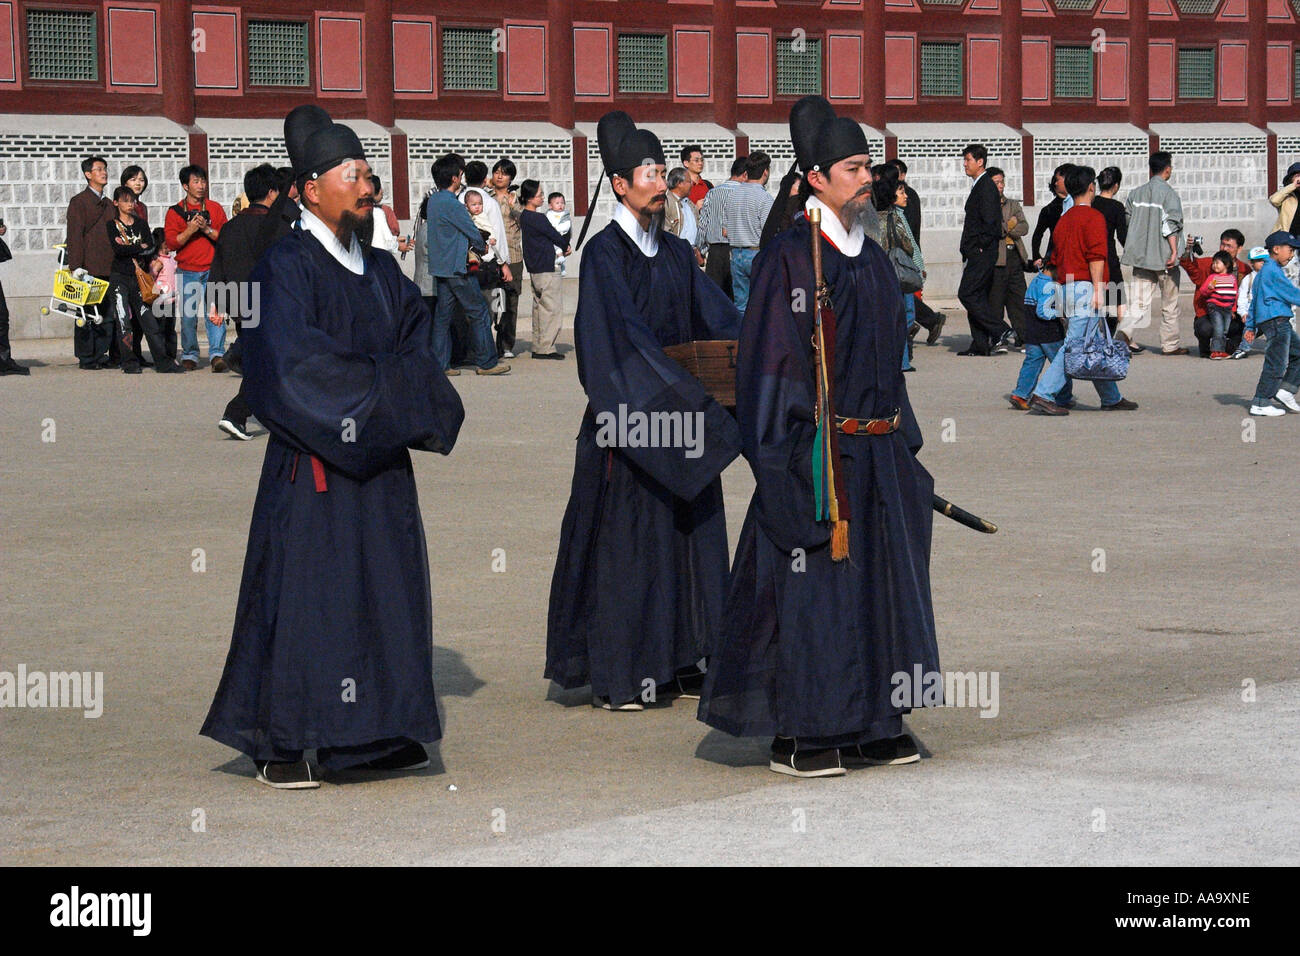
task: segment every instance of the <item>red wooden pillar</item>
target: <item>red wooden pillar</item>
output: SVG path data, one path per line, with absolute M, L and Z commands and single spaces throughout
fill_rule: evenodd
M 713 92 L 714 120 L 718 125 L 730 131 L 735 131 L 738 125 L 737 76 L 737 21 L 735 0 L 715 0 L 713 7 L 712 55 L 713 71 L 711 87 Z
M 547 85 L 549 96 L 549 122 L 572 133 L 575 123 L 575 91 L 573 45 L 573 0 L 548 0 L 547 7 L 548 24 L 547 33 Z
M 366 103 L 367 119 L 388 129 L 394 125 L 395 108 L 393 85 L 393 47 L 392 0 L 365 0 L 365 29 L 364 48 Z
M 187 129 L 189 162 L 206 167 L 208 163 L 207 135 L 196 128 L 195 81 L 193 42 L 193 13 L 191 0 L 178 0 L 162 5 L 158 41 L 161 47 L 161 74 L 164 117 Z
M 1135 1 L 1129 4 L 1130 29 L 1129 80 L 1130 124 L 1148 133 L 1150 124 L 1149 31 L 1148 3 Z
M 863 8 L 863 27 L 864 35 L 863 58 L 863 118 L 866 125 L 882 131 L 886 126 L 885 103 L 885 21 L 883 0 L 867 0 Z M 890 146 L 887 140 L 886 148 L 887 158 L 895 158 L 888 156 Z

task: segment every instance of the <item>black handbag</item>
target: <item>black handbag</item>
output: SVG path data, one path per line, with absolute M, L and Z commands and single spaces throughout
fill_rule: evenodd
M 12 254 L 6 242 L 0 237 L 0 263 L 8 262 L 13 258 Z
M 891 248 L 888 256 L 895 269 L 903 294 L 910 294 L 923 290 L 923 277 L 921 271 L 917 268 L 911 255 L 900 247 L 895 216 L 892 211 L 887 217 Z

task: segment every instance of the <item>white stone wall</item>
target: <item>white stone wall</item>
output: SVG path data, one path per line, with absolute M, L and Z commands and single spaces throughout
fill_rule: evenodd
M 931 258 L 940 251 L 931 249 L 933 243 L 927 242 L 927 233 L 955 230 L 959 235 L 964 217 L 964 207 L 971 188 L 971 181 L 963 172 L 962 149 L 972 141 L 982 142 L 988 150 L 987 166 L 1003 168 L 1005 174 L 1006 190 L 1012 196 L 1020 197 L 1022 178 L 1022 153 L 1020 137 L 983 138 L 975 140 L 967 138 L 924 138 L 899 136 L 896 155 L 908 166 L 907 182 L 920 195 L 922 210 L 922 239 L 928 268 Z
M 452 131 L 435 136 L 408 135 L 408 149 L 411 217 L 415 217 L 420 202 L 433 187 L 431 168 L 434 161 L 449 152 L 459 153 L 467 162 L 477 160 L 486 164 L 490 170 L 502 158 L 510 159 L 517 167 L 516 186 L 526 179 L 538 179 L 544 194 L 554 191 L 564 192 L 570 210 L 574 208 L 573 185 L 572 140 L 555 127 L 555 135 L 522 137 L 472 135 L 475 127 L 471 124 L 464 124 L 464 136 Z
M 149 207 L 153 226 L 161 223 L 161 210 L 167 205 L 180 169 L 187 163 L 188 143 L 184 137 L 148 136 L 86 136 L 33 134 L 0 134 L 0 214 L 9 229 L 5 238 L 15 255 L 26 252 L 46 252 L 66 239 L 65 215 L 69 200 L 87 184 L 80 168 L 82 159 L 93 154 L 107 158 L 110 194 L 118 186 L 122 169 L 133 164 L 143 166 L 151 185 L 142 198 Z

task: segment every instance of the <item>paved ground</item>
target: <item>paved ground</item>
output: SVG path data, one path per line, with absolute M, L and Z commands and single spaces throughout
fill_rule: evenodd
M 1123 391 L 1142 405 L 1137 413 L 1098 413 L 1090 386 L 1078 390 L 1085 407 L 1065 420 L 1025 416 L 1005 404 L 1020 358 L 958 359 L 966 337 L 949 337 L 941 348 L 919 349 L 909 389 L 928 442 L 922 456 L 943 494 L 999 523 L 1001 533 L 984 537 L 937 518 L 933 558 L 934 600 L 944 669 L 999 672 L 997 718 L 958 708 L 916 713 L 909 724 L 929 754 L 919 766 L 858 771 L 836 781 L 792 781 L 765 770 L 764 744 L 710 733 L 685 702 L 624 716 L 594 711 L 581 694 L 553 694 L 542 679 L 545 605 L 583 400 L 573 364 L 521 362 L 507 379 L 458 378 L 468 418 L 453 456 L 416 458 L 435 594 L 435 674 L 447 732 L 433 770 L 398 780 L 354 782 L 305 793 L 277 793 L 253 784 L 248 761 L 197 734 L 225 658 L 263 442 L 226 441 L 214 425 L 237 380 L 205 372 L 173 377 L 77 372 L 67 343 L 18 343 L 19 358 L 45 357 L 30 379 L 0 379 L 0 669 L 103 671 L 104 714 L 0 709 L 0 863 L 850 862 L 855 863 L 1300 863 L 1300 784 L 1293 757 L 1300 721 L 1295 570 L 1300 518 L 1293 504 L 1300 416 L 1242 425 L 1261 359 L 1227 363 L 1139 355 Z M 753 482 L 742 464 L 724 475 L 731 531 L 737 533 Z M 507 572 L 491 572 L 492 549 L 506 549 Z M 205 550 L 206 571 L 192 571 L 193 549 Z M 1243 681 L 1254 682 L 1255 702 L 1243 702 Z

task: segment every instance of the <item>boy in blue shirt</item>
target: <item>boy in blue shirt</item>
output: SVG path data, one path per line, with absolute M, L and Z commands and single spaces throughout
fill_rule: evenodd
M 1296 403 L 1295 394 L 1300 388 L 1300 342 L 1291 325 L 1291 306 L 1300 305 L 1300 291 L 1286 276 L 1283 269 L 1291 260 L 1300 244 L 1300 238 L 1284 231 L 1275 231 L 1265 241 L 1270 257 L 1256 275 L 1253 285 L 1250 311 L 1246 319 L 1243 340 L 1251 344 L 1258 335 L 1267 336 L 1268 343 L 1263 366 L 1250 411 L 1251 415 L 1275 417 L 1285 415 L 1287 410 L 1300 414 L 1300 403 Z M 1280 408 L 1270 402 L 1274 399 L 1284 407 Z
M 1025 322 L 1025 354 L 1017 383 L 1009 398 L 1012 406 L 1023 411 L 1028 410 L 1030 396 L 1044 366 L 1052 361 L 1064 343 L 1065 329 L 1060 316 L 1064 293 L 1054 278 L 1055 268 L 1045 261 L 1042 270 L 1036 273 L 1026 289 L 1024 304 L 1033 307 L 1036 318 Z M 1056 404 L 1069 408 L 1074 405 L 1071 380 L 1067 378 L 1066 383 L 1055 398 Z

